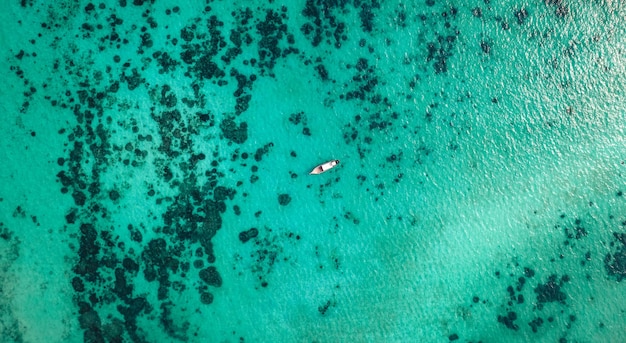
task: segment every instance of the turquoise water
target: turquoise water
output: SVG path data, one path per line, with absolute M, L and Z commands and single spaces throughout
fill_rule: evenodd
M 626 328 L 626 192 L 625 5 L 618 1 L 425 1 L 407 2 L 324 1 L 171 2 L 152 0 L 89 2 L 17 0 L 2 4 L 0 34 L 2 65 L 0 203 L 0 337 L 6 342 L 619 342 Z M 315 165 L 333 159 L 341 160 L 339 167 L 320 175 L 307 175 Z

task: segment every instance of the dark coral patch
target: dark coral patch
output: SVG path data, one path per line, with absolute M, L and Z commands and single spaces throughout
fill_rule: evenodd
M 204 55 L 197 60 L 195 65 L 194 70 L 201 79 L 221 78 L 225 76 L 225 72 L 219 68 L 219 66 L 214 62 L 212 60 L 210 55 Z
M 247 123 L 244 122 L 237 125 L 233 118 L 226 118 L 220 123 L 220 128 L 225 138 L 235 143 L 240 144 L 244 143 L 247 139 Z
M 526 9 L 525 8 L 521 8 L 521 9 L 515 11 L 514 14 L 517 20 L 517 23 L 520 25 L 524 24 L 525 21 L 528 17 L 528 13 Z
M 72 193 L 72 196 L 74 200 L 74 201 L 77 206 L 84 206 L 87 199 L 86 195 L 82 192 L 77 190 Z
M 515 331 L 519 330 L 519 326 L 514 322 L 517 318 L 517 314 L 513 311 L 509 311 L 506 316 L 498 315 L 497 319 L 499 323 L 500 323 L 504 324 L 507 328 Z
M 534 291 L 537 295 L 537 301 L 541 304 L 549 302 L 564 302 L 567 298 L 566 293 L 562 292 L 561 287 L 567 279 L 563 279 L 559 282 L 556 275 L 552 274 L 548 279 L 547 283 L 537 285 Z
M 113 201 L 115 201 L 119 199 L 120 197 L 120 195 L 118 191 L 116 190 L 111 190 L 109 193 L 109 198 Z
M 606 254 L 604 261 L 605 268 L 609 276 L 620 282 L 626 279 L 626 234 L 622 233 L 613 233 L 614 241 L 613 245 L 617 243 L 621 244 L 611 253 Z
M 318 307 L 318 312 L 323 316 L 325 316 L 329 309 L 336 306 L 335 301 L 331 300 L 327 300 L 326 302 Z
M 291 202 L 291 198 L 289 194 L 280 194 L 278 197 L 278 201 L 280 205 L 285 206 L 286 206 Z
M 537 317 L 528 323 L 534 333 L 536 333 L 538 332 L 538 328 L 543 325 L 544 321 L 541 317 Z
M 544 1 L 546 5 L 551 6 L 555 8 L 555 14 L 559 17 L 564 17 L 568 15 L 569 13 L 569 8 L 565 2 L 565 0 L 546 0 Z
M 263 156 L 267 154 L 270 150 L 270 148 L 274 146 L 274 144 L 270 142 L 271 143 L 266 144 L 262 147 L 257 149 L 254 155 L 255 161 L 259 162 L 262 160 Z
M 200 298 L 200 299 L 202 303 L 207 305 L 212 303 L 214 299 L 214 297 L 212 293 L 208 292 L 202 292 Z
M 202 280 L 206 283 L 211 286 L 217 287 L 221 287 L 222 283 L 222 279 L 216 268 L 214 266 L 210 266 L 204 269 L 203 269 L 199 272 L 199 276 L 201 280 Z
M 77 276 L 72 279 L 72 283 L 73 289 L 77 292 L 83 292 L 85 289 L 84 283 L 80 277 Z

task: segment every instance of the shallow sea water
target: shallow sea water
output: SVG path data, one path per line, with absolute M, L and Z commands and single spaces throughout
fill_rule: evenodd
M 93 2 L 18 0 L 4 3 L 0 15 L 2 74 L 0 138 L 0 338 L 9 342 L 618 342 L 626 329 L 626 271 L 625 98 L 626 6 L 617 1 L 364 1 L 230 2 L 105 1 Z M 338 158 L 341 165 L 321 175 L 307 175 L 316 164 Z

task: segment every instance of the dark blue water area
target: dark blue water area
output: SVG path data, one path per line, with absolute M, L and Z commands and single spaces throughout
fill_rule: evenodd
M 61 1 L 11 0 L 0 5 L 0 34 L 3 88 L 0 94 L 0 342 L 618 342 L 626 329 L 624 290 L 626 274 L 626 162 L 625 5 L 611 0 L 465 1 L 212 1 L 178 2 L 157 0 Z M 339 165 L 321 175 L 308 175 L 317 164 L 338 159 Z

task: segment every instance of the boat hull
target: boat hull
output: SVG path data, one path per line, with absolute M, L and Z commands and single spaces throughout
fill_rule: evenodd
M 325 172 L 333 168 L 337 165 L 339 164 L 339 160 L 331 160 L 331 161 L 321 164 L 315 167 L 309 174 L 312 175 L 320 174 Z

